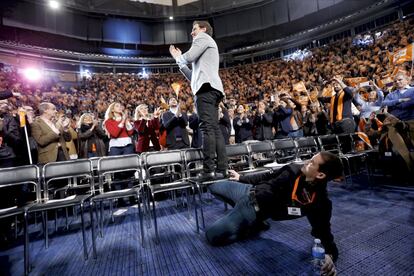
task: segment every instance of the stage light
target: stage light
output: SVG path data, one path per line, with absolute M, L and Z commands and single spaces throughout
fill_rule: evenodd
M 87 79 L 91 79 L 92 75 L 90 71 L 89 70 L 85 70 L 81 72 L 81 76 L 82 78 L 85 77 Z
M 169 20 L 173 20 L 174 18 L 175 17 L 171 16 L 170 15 Z
M 54 0 L 50 0 L 49 3 L 49 7 L 52 9 L 56 10 L 60 7 L 60 3 L 58 1 Z
M 149 74 L 147 73 L 145 68 L 143 68 L 142 74 L 142 78 L 147 79 L 149 78 Z
M 40 70 L 33 68 L 26 68 L 28 69 L 24 69 L 23 72 L 24 76 L 30 81 L 37 81 L 41 79 L 41 74 Z

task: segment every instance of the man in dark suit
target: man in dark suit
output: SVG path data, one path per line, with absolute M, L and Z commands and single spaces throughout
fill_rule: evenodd
M 188 124 L 188 118 L 186 113 L 181 111 L 181 109 L 175 97 L 169 98 L 169 103 L 170 109 L 163 113 L 161 121 L 162 121 L 162 125 L 167 131 L 166 145 L 168 150 L 175 149 L 179 149 L 188 148 L 190 145 L 189 139 L 188 132 L 186 128 Z
M 273 117 L 271 113 L 266 112 L 266 104 L 262 101 L 260 101 L 258 105 L 258 109 L 253 122 L 254 127 L 256 130 L 255 135 L 255 139 L 261 141 L 266 140 L 270 140 L 273 138 L 272 127 L 273 121 Z
M 182 55 L 181 50 L 171 45 L 170 52 L 179 66 L 181 71 L 187 79 L 191 81 L 191 86 L 196 106 L 203 138 L 203 172 L 197 177 L 200 182 L 226 177 L 227 173 L 227 169 L 228 165 L 224 140 L 218 124 L 218 105 L 225 96 L 223 86 L 219 74 L 219 54 L 217 45 L 212 36 L 213 30 L 210 24 L 206 21 L 194 21 L 191 34 L 193 38 L 193 42 L 190 49 Z M 191 70 L 185 65 L 192 63 Z M 217 161 L 214 160 L 217 155 Z
M 231 127 L 231 124 L 229 116 L 227 109 L 223 106 L 220 106 L 219 109 L 219 126 L 223 136 L 225 144 L 228 145 L 229 143 Z
M 192 148 L 201 148 L 202 146 L 202 134 L 199 128 L 199 119 L 198 115 L 195 110 L 190 116 L 189 119 L 189 126 L 192 130 L 193 131 L 191 145 Z

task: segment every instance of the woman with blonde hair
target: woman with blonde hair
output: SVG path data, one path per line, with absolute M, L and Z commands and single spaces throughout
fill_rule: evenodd
M 80 117 L 77 123 L 78 148 L 78 152 L 79 158 L 101 157 L 106 155 L 106 150 L 104 142 L 106 135 L 103 129 L 99 124 L 98 120 L 95 119 L 93 114 L 89 113 L 83 113 Z
M 149 115 L 148 110 L 148 106 L 144 104 L 141 104 L 136 107 L 134 117 L 135 122 L 134 123 L 134 127 L 138 134 L 138 136 L 135 149 L 137 153 L 145 152 L 149 150 L 150 140 L 155 151 L 160 151 L 160 146 L 157 134 L 160 128 L 159 115 L 160 117 L 160 108 L 155 109 L 152 119 Z
M 130 154 L 134 153 L 134 147 L 132 143 L 133 125 L 130 123 L 127 110 L 125 110 L 124 106 L 117 102 L 114 102 L 109 105 L 106 111 L 103 126 L 107 134 L 110 139 L 109 144 L 109 155 L 119 155 Z

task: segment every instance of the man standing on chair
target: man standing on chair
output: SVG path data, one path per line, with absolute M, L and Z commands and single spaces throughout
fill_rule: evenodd
M 182 55 L 182 51 L 171 44 L 169 51 L 179 66 L 182 73 L 191 83 L 191 87 L 194 95 L 194 99 L 200 123 L 200 129 L 202 133 L 204 162 L 203 163 L 203 172 L 199 175 L 198 180 L 202 182 L 222 178 L 226 176 L 228 167 L 224 139 L 219 127 L 218 108 L 219 104 L 224 97 L 223 86 L 219 74 L 219 54 L 217 44 L 212 38 L 213 30 L 210 24 L 206 21 L 194 21 L 191 34 L 193 38 L 191 48 Z M 186 66 L 191 63 L 191 70 Z M 214 159 L 217 155 L 217 163 L 215 164 Z

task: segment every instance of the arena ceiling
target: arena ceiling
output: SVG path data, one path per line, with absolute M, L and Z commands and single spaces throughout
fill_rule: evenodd
M 260 5 L 270 1 L 268 0 L 236 0 L 238 1 L 230 0 L 57 0 L 63 5 L 70 8 L 86 12 L 93 13 L 116 15 L 136 17 L 145 17 L 149 18 L 166 17 L 172 16 L 177 17 L 194 17 L 205 16 L 230 10 L 232 11 L 254 5 Z M 47 0 L 26 0 L 28 1 L 37 3 L 42 2 L 46 4 Z

